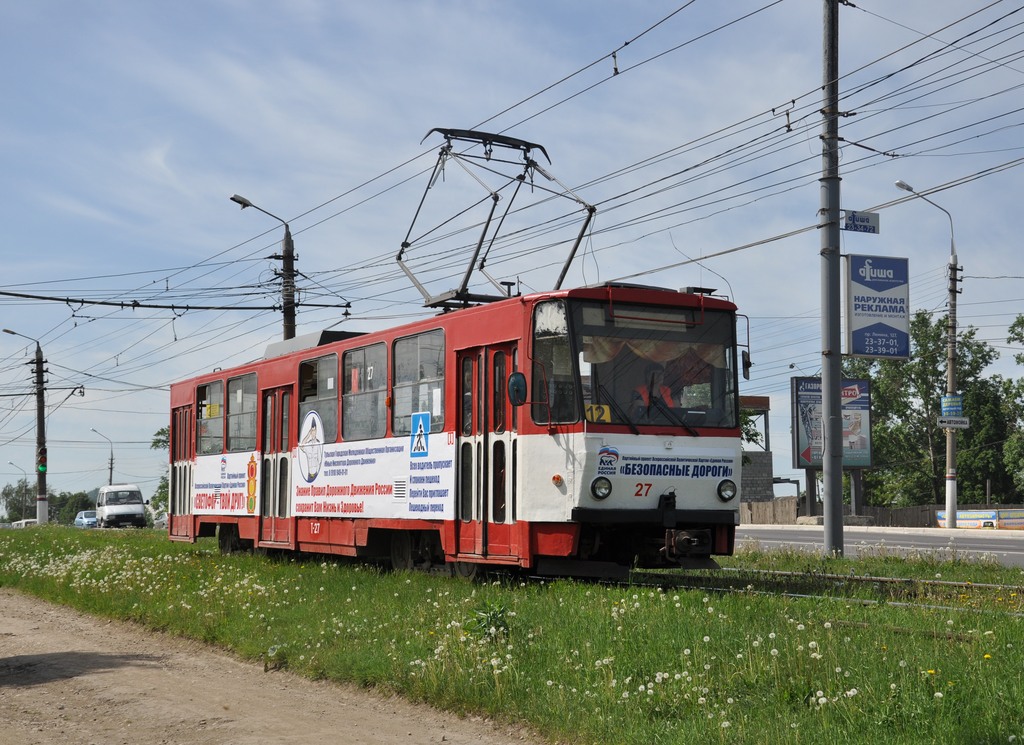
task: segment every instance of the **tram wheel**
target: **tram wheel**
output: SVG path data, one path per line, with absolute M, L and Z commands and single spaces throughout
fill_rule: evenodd
M 411 537 L 409 533 L 400 531 L 393 531 L 391 537 L 390 550 L 391 566 L 394 571 L 412 570 L 414 567 Z
M 479 573 L 480 564 L 474 563 L 457 561 L 451 564 L 452 576 L 467 580 L 475 580 Z
M 241 551 L 243 548 L 242 542 L 239 536 L 238 526 L 233 524 L 220 524 L 217 530 L 218 546 L 221 554 L 225 555 Z

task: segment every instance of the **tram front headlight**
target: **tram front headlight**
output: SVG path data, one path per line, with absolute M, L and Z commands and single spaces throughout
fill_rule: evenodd
M 728 478 L 719 483 L 717 490 L 717 495 L 722 501 L 727 502 L 733 499 L 737 495 L 738 491 L 736 483 Z
M 603 500 L 610 496 L 612 492 L 612 485 L 609 479 L 605 477 L 597 477 L 591 484 L 591 492 L 594 498 L 598 500 Z

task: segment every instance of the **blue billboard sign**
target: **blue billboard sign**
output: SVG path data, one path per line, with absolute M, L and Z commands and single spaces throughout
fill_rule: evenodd
M 852 356 L 897 359 L 908 359 L 910 354 L 909 313 L 909 267 L 907 259 L 874 256 L 848 255 L 846 263 L 847 272 L 846 301 L 847 354 Z

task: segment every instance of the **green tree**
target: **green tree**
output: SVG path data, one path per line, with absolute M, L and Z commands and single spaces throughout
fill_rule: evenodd
M 167 473 L 167 469 L 165 468 L 155 492 L 152 496 L 150 505 L 154 514 L 159 515 L 167 512 L 169 497 L 169 486 Z M 165 426 L 154 433 L 151 443 L 151 449 L 165 451 L 169 450 L 169 428 Z
M 1018 316 L 1009 328 L 1008 343 L 1015 344 L 1024 345 L 1024 314 Z M 1024 365 L 1024 352 L 1017 352 L 1014 356 L 1016 362 L 1021 365 Z
M 945 490 L 945 432 L 936 424 L 941 411 L 941 397 L 946 391 L 947 317 L 934 319 L 921 310 L 910 320 L 911 356 L 909 360 L 848 359 L 844 365 L 844 375 L 853 378 L 869 378 L 872 382 L 872 447 L 875 467 L 864 472 L 865 490 L 868 503 L 898 506 L 914 504 L 943 503 Z M 957 334 L 956 381 L 969 409 L 974 433 L 958 433 L 958 471 L 961 493 L 984 497 L 986 477 L 1008 484 L 1005 460 L 997 454 L 1016 424 L 1005 398 L 1008 389 L 1002 379 L 981 377 L 985 368 L 999 356 L 992 347 L 978 339 L 972 326 Z
M 1012 469 L 1006 458 L 1006 444 L 1019 433 L 1021 418 L 1021 403 L 1020 384 L 997 376 L 981 379 L 969 388 L 964 389 L 964 411 L 969 414 L 971 426 L 959 433 L 957 461 L 959 501 L 966 504 L 986 502 L 989 490 L 995 502 L 1019 502 L 1022 494 L 1015 485 Z
M 1015 402 L 1016 427 L 1008 436 L 1003 447 L 1003 460 L 1017 498 L 1013 501 L 1024 502 L 1024 381 L 1019 380 L 1006 384 L 1013 390 L 1007 397 Z M 1008 343 L 1024 346 L 1024 315 L 1018 315 L 1009 328 Z M 1024 365 L 1024 352 L 1016 352 L 1013 357 L 1019 365 Z
M 56 522 L 66 525 L 72 525 L 79 511 L 95 509 L 95 501 L 85 492 L 61 492 L 51 504 L 51 514 L 56 514 Z
M 27 479 L 21 478 L 14 485 L 6 484 L 0 492 L 0 500 L 3 504 L 7 521 L 11 522 L 23 519 L 36 517 L 35 504 L 35 486 L 28 483 Z

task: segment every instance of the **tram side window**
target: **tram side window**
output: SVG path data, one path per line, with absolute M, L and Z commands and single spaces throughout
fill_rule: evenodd
M 208 384 L 198 386 L 196 394 L 197 412 L 197 450 L 200 455 L 219 454 L 223 452 L 224 431 L 223 412 L 223 381 L 215 381 Z
M 344 440 L 354 440 L 384 437 L 386 433 L 386 347 L 383 343 L 347 352 L 343 355 L 343 404 L 342 431 Z
M 227 383 L 226 419 L 227 427 L 227 451 L 232 452 L 250 451 L 256 449 L 256 391 L 257 385 L 255 372 L 240 377 L 229 379 Z
M 579 419 L 571 350 L 568 335 L 568 324 L 564 305 L 560 300 L 538 304 L 534 313 L 532 390 L 533 394 L 532 416 L 536 423 L 561 422 L 573 422 Z
M 301 362 L 299 368 L 299 425 L 301 429 L 309 412 L 314 411 L 318 414 L 323 426 L 322 441 L 326 443 L 334 443 L 337 438 L 337 425 L 339 388 L 337 384 L 338 362 L 336 353 Z
M 442 431 L 444 424 L 444 334 L 439 329 L 418 335 L 397 340 L 394 345 L 393 364 L 393 413 L 392 428 L 393 434 L 409 434 L 412 430 L 412 415 L 416 413 L 430 413 L 430 432 Z

